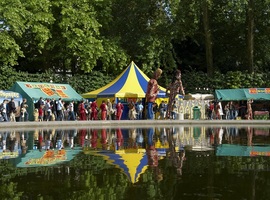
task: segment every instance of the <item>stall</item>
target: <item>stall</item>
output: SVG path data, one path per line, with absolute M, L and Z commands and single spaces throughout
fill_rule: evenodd
M 217 100 L 222 101 L 235 101 L 233 102 L 244 101 L 245 103 L 249 100 L 253 100 L 252 107 L 253 111 L 254 119 L 269 119 L 270 97 L 270 88 L 241 88 L 237 89 L 223 89 L 215 90 L 215 96 Z
M 44 83 L 36 82 L 17 82 L 12 86 L 11 90 L 19 93 L 23 96 L 22 97 L 27 99 L 29 118 L 30 121 L 34 120 L 34 103 L 36 103 L 40 98 L 41 97 L 44 99 L 53 99 L 57 100 L 60 98 L 64 101 L 69 102 L 73 100 L 76 101 L 80 101 L 84 98 L 76 92 L 69 84 Z

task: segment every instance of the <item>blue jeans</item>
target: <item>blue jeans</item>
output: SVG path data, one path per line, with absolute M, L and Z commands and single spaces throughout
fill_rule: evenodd
M 140 120 L 142 119 L 142 113 L 143 115 L 142 111 L 138 111 L 137 114 L 137 119 Z
M 149 146 L 153 146 L 154 144 L 153 138 L 154 136 L 154 129 L 153 128 L 149 128 L 147 132 L 147 137 L 148 135 L 147 139 L 148 137 L 148 144 Z
M 74 122 L 75 118 L 75 114 L 74 111 L 70 111 L 69 113 L 68 120 L 73 120 Z
M 153 102 L 148 102 L 147 111 L 147 118 L 150 119 L 154 119 L 153 106 Z

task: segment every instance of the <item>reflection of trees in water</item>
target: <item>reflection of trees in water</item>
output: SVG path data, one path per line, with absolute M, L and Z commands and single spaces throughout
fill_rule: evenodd
M 115 199 L 124 199 L 126 189 L 129 185 L 129 178 L 119 169 L 115 168 L 115 166 L 108 163 L 100 156 L 79 154 L 67 165 L 62 165 L 50 167 L 17 168 L 13 167 L 9 162 L 0 161 L 0 172 L 5 178 L 1 177 L 0 195 L 1 199 L 14 199 L 12 195 L 16 194 L 21 196 L 21 198 L 34 199 L 39 196 L 40 198 L 49 199 L 114 199 L 111 197 L 115 195 Z M 9 183 L 10 185 L 6 185 L 3 183 Z M 10 190 L 6 190 L 8 186 Z
M 185 150 L 185 155 L 187 158 L 181 168 L 183 171 L 180 182 L 176 177 L 177 167 L 181 166 L 179 164 L 180 154 L 174 149 L 177 145 L 173 136 L 173 129 L 166 129 L 166 135 L 170 146 L 168 157 L 159 161 L 158 167 L 153 167 L 149 168 L 143 173 L 135 184 L 131 184 L 129 179 L 124 172 L 106 161 L 100 156 L 79 154 L 70 162 L 62 165 L 51 167 L 15 168 L 6 160 L 0 160 L 0 199 L 15 199 L 17 195 L 29 199 L 39 196 L 44 198 L 75 199 L 99 199 L 101 198 L 108 199 L 179 199 L 183 196 L 183 192 L 188 195 L 203 194 L 208 197 L 216 198 L 217 192 L 220 199 L 223 197 L 236 197 L 239 190 L 239 196 L 250 198 L 252 196 L 257 199 L 267 199 L 270 195 L 269 187 L 270 185 L 269 176 L 270 162 L 269 157 L 215 157 L 214 151 L 196 152 Z M 239 129 L 234 142 L 238 141 L 246 145 L 248 140 L 258 141 L 255 135 L 251 137 L 245 134 L 247 130 Z M 154 141 L 158 137 L 154 135 Z
M 1 199 L 11 199 L 22 192 L 22 197 L 30 199 L 39 196 L 44 198 L 75 199 L 90 199 L 104 197 L 104 199 L 114 199 L 110 196 L 115 196 L 116 199 L 176 199 L 176 196 L 183 195 L 183 190 L 187 194 L 193 195 L 200 193 L 206 194 L 209 197 L 213 197 L 218 191 L 225 199 L 228 189 L 236 193 L 235 188 L 239 188 L 246 192 L 246 196 L 255 195 L 257 199 L 267 199 L 270 194 L 269 188 L 270 184 L 267 177 L 269 177 L 270 161 L 268 157 L 214 157 L 214 151 L 204 152 L 198 152 L 186 151 L 187 160 L 185 160 L 183 167 L 183 172 L 180 183 L 176 178 L 176 170 L 169 159 L 160 160 L 158 168 L 149 168 L 140 177 L 137 183 L 131 184 L 128 177 L 119 169 L 105 161 L 102 156 L 79 154 L 70 162 L 66 165 L 62 165 L 51 167 L 15 168 L 5 160 L 0 160 L 0 170 L 1 178 L 0 195 Z M 230 193 L 234 198 L 237 194 Z

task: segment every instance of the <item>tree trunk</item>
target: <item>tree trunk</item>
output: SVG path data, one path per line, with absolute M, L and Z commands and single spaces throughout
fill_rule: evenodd
M 203 23 L 204 29 L 205 41 L 206 59 L 207 69 L 207 73 L 209 77 L 213 77 L 214 72 L 213 61 L 212 43 L 212 39 L 210 27 L 209 22 L 209 5 L 207 0 L 204 0 L 203 3 L 203 10 L 202 8 L 203 14 Z
M 249 0 L 248 6 L 247 21 L 248 26 L 247 41 L 247 60 L 248 70 L 250 73 L 254 72 L 254 54 L 253 56 L 254 48 L 254 4 L 253 0 Z

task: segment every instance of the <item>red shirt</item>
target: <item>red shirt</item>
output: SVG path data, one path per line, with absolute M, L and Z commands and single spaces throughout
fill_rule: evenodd
M 104 103 L 103 102 L 100 106 L 101 111 L 106 111 L 107 109 L 106 108 L 106 104 Z

